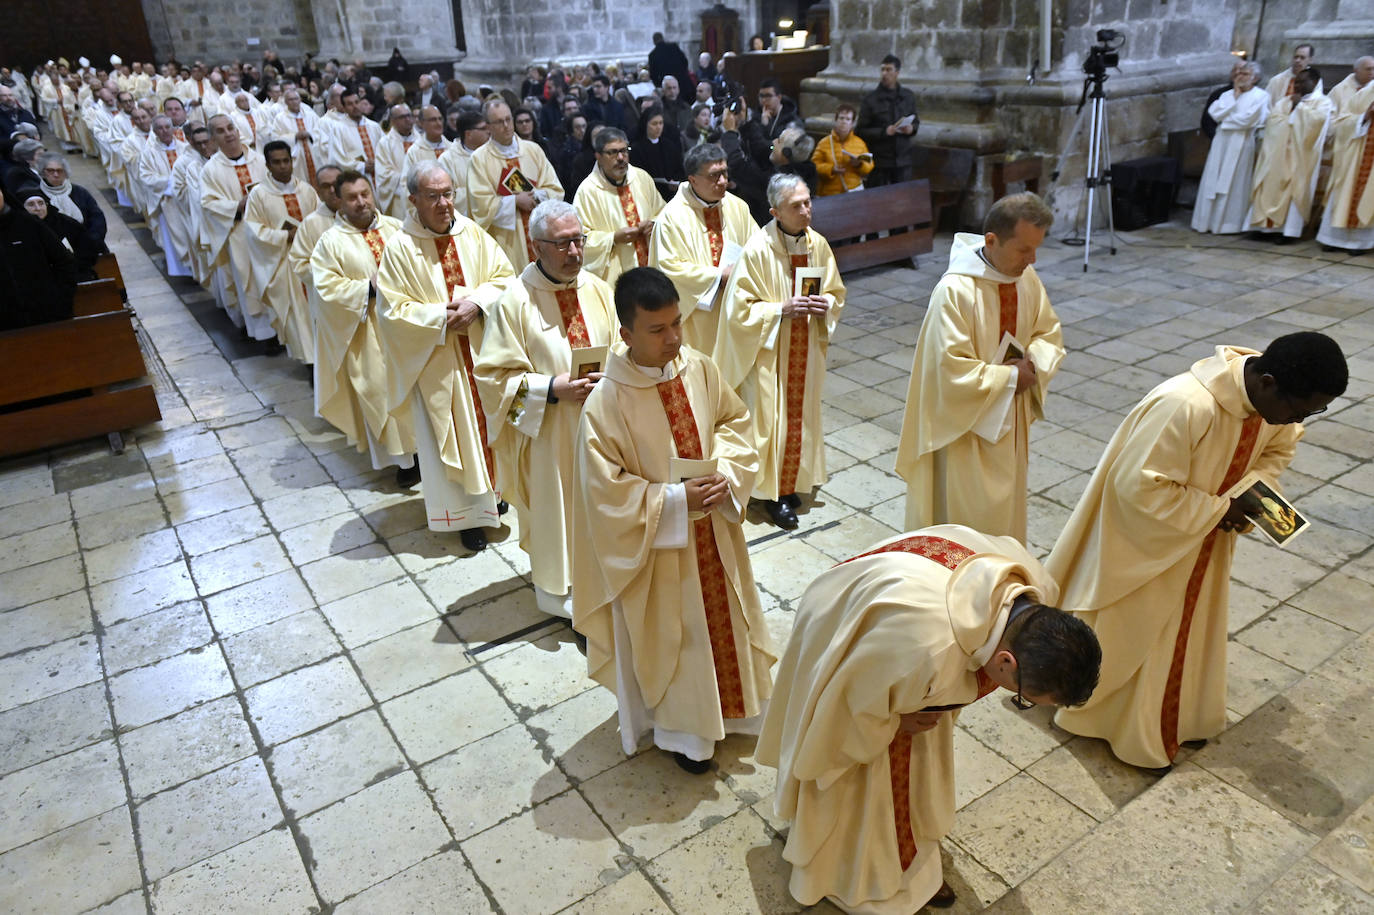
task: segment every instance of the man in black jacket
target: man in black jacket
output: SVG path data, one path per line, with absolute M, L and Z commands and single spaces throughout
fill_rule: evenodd
M 690 72 L 688 60 L 679 45 L 673 42 L 667 42 L 661 32 L 655 32 L 652 37 L 654 47 L 648 54 L 648 66 L 652 83 L 656 86 L 661 86 L 663 78 L 670 75 L 676 77 L 680 84 L 690 85 Z
M 8 195 L 0 195 L 0 330 L 7 330 L 71 318 L 76 282 L 76 265 L 74 257 L 45 225 L 21 208 L 11 205 Z
M 864 182 L 867 188 L 910 180 L 914 150 L 914 137 L 919 125 L 914 94 L 899 85 L 901 59 L 889 53 L 882 61 L 879 86 L 862 100 L 857 131 L 874 156 L 875 167 Z
M 0 83 L 0 139 L 9 138 L 17 128 L 17 124 L 24 123 L 32 125 L 36 128 L 37 121 L 33 113 L 20 106 L 11 88 Z

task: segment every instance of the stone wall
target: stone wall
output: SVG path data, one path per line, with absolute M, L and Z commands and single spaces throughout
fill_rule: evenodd
M 142 0 L 154 49 L 159 61 L 174 57 L 184 62 L 199 59 L 216 63 L 239 59 L 260 59 L 264 49 L 275 49 L 286 59 L 295 59 L 316 45 L 309 0 L 246 0 L 230 5 L 194 0 L 190 2 L 167 2 L 163 0 Z M 246 44 L 249 38 L 258 38 L 257 47 Z

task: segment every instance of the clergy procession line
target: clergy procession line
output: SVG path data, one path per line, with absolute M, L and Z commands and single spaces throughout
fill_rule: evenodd
M 568 618 L 585 642 L 588 675 L 617 696 L 622 749 L 632 755 L 646 738 L 691 772 L 705 772 L 726 733 L 758 734 L 757 761 L 778 769 L 777 814 L 791 824 L 784 855 L 793 867 L 790 891 L 804 905 L 828 898 L 847 912 L 902 913 L 954 903 L 938 849 L 954 818 L 953 732 L 958 709 L 1002 687 L 1018 708 L 1055 704 L 1060 728 L 1105 740 L 1131 766 L 1167 770 L 1182 743 L 1214 737 L 1224 729 L 1228 575 L 1236 540 L 1265 509 L 1234 486 L 1253 476 L 1275 490 L 1308 420 L 1346 390 L 1346 359 L 1331 338 L 1310 331 L 1277 338 L 1263 352 L 1231 344 L 1147 393 L 1117 430 L 1055 547 L 1043 565 L 1025 548 L 1029 435 L 1065 355 L 1059 321 L 1033 265 L 1053 216 L 1034 193 L 1012 194 L 990 207 L 982 235 L 958 234 L 916 342 L 895 470 L 907 484 L 906 532 L 816 576 L 798 603 L 794 633 L 780 656 L 764 622 L 741 523 L 752 499 L 784 530 L 827 478 L 820 408 L 828 348 L 847 298 L 827 240 L 810 227 L 811 195 L 799 176 L 776 174 L 766 186 L 772 221 L 760 228 L 731 191 L 726 151 L 708 142 L 687 153 L 686 178 L 666 205 L 616 128 L 598 134 L 596 167 L 569 204 L 540 147 L 518 139 L 505 101 L 484 105 L 490 140 L 468 154 L 378 131 L 345 88 L 338 108 L 316 121 L 289 91 L 276 111 L 239 102 L 173 137 L 141 138 L 143 118 L 110 109 L 103 86 L 58 137 L 95 146 L 115 188 L 155 226 L 171 271 L 190 271 L 249 335 L 279 338 L 291 356 L 314 365 L 316 409 L 379 468 L 417 463 L 428 525 L 479 551 L 510 501 L 541 610 Z

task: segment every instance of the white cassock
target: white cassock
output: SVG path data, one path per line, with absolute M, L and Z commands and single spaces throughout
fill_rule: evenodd
M 460 141 L 452 143 L 439 159 L 440 164 L 449 174 L 453 181 L 455 200 L 455 210 L 466 216 L 471 216 L 468 199 L 467 178 L 473 152 Z
M 1374 248 L 1374 182 L 1370 181 L 1374 166 L 1374 138 L 1370 134 L 1370 119 L 1365 114 L 1374 103 L 1374 80 L 1362 89 L 1349 95 L 1343 106 L 1337 109 L 1331 128 L 1333 136 L 1332 165 L 1326 204 L 1316 238 L 1320 243 L 1353 251 L 1361 251 Z
M 375 185 L 377 181 L 376 158 L 383 135 L 380 127 L 376 122 L 362 116 L 357 122 L 342 114 L 336 113 L 323 121 L 331 131 L 330 147 L 334 157 L 334 162 L 346 168 L 354 168 L 365 173 Z
M 1255 135 L 1269 113 L 1268 93 L 1258 87 L 1252 87 L 1238 97 L 1233 90 L 1227 90 L 1210 105 L 1207 112 L 1217 123 L 1217 130 L 1210 147 L 1194 207 L 1191 225 L 1195 231 L 1225 234 L 1245 232 L 1256 150 Z
M 495 238 L 513 265 L 520 269 L 535 259 L 529 242 L 528 225 L 529 213 L 519 211 L 511 184 L 514 173 L 518 171 L 533 188 L 535 203 L 550 199 L 563 199 L 564 191 L 543 150 L 536 144 L 516 138 L 509 147 L 500 147 L 493 138 L 473 153 L 468 172 L 468 202 L 473 220 Z
M 306 214 L 314 211 L 320 205 L 314 189 L 292 177 L 286 184 L 279 184 L 269 175 L 268 179 L 254 187 L 249 196 L 243 222 L 250 229 L 247 248 L 252 252 L 249 269 L 252 296 L 261 300 L 269 313 L 278 338 L 293 358 L 308 365 L 314 357 L 314 335 L 303 285 L 289 265 L 288 255 L 292 240 L 286 225 L 299 227 Z
M 1272 107 L 1266 121 L 1264 139 L 1257 161 L 1253 180 L 1252 205 L 1248 218 L 1250 230 L 1265 233 L 1282 232 L 1286 237 L 1299 238 L 1309 218 L 1319 175 L 1324 141 L 1329 126 L 1332 109 L 1330 100 L 1314 91 L 1294 106 L 1288 99 Z
M 311 261 L 316 245 L 325 232 L 334 225 L 335 213 L 321 201 L 314 211 L 306 213 L 288 253 L 288 263 L 305 288 L 305 296 L 315 349 L 308 361 L 316 366 L 315 405 L 317 416 L 319 412 L 318 370 L 319 350 L 317 330 L 318 294 L 311 267 Z
M 272 126 L 273 138 L 290 143 L 293 162 L 293 171 L 297 179 L 315 185 L 315 171 L 329 162 L 328 129 L 324 127 L 313 110 L 303 104 L 296 113 L 285 107 L 274 117 Z M 303 130 L 310 135 L 307 139 L 297 140 L 297 134 Z
M 154 136 L 149 138 L 138 161 L 138 177 L 149 211 L 150 229 L 156 228 L 160 235 L 169 276 L 190 276 L 191 271 L 187 264 L 188 252 L 185 245 L 186 232 L 184 218 L 176 206 L 168 206 L 175 193 L 173 174 L 176 161 L 183 155 L 192 154 L 188 146 L 174 138 L 170 146 L 165 147 Z
M 113 145 L 111 154 L 112 176 L 118 193 L 125 196 L 119 203 L 129 207 L 141 215 L 145 215 L 142 190 L 137 183 L 137 162 L 149 134 L 131 128 L 119 136 Z
M 249 228 L 235 218 L 240 200 L 247 198 L 251 185 L 268 180 L 268 175 L 264 161 L 256 151 L 245 148 L 238 160 L 230 160 L 222 150 L 216 152 L 204 166 L 201 173 L 202 240 L 207 249 L 207 260 L 211 269 L 211 290 L 237 326 L 245 328 L 254 339 L 267 340 L 275 336 L 270 315 L 261 300 L 252 298 L 250 269 L 252 254 L 248 240 Z
M 406 155 L 421 134 L 413 130 L 409 136 L 401 136 L 394 129 L 383 134 L 381 140 L 376 149 L 376 190 L 378 207 L 384 213 L 398 219 L 404 216 L 407 195 L 404 186 L 406 166 Z
M 446 304 L 458 297 L 474 301 L 485 315 L 515 279 L 514 270 L 495 241 L 464 216 L 456 216 L 447 233 L 433 233 L 422 225 L 413 211 L 387 245 L 377 274 L 379 327 L 387 371 L 387 412 L 411 411 L 429 529 L 443 531 L 500 526 L 494 468 L 472 370 L 474 356 L 480 352 L 484 319 L 478 318 L 460 332 L 447 327 Z
M 244 145 L 260 151 L 262 146 L 271 138 L 263 132 L 268 126 L 260 112 L 245 111 L 236 107 L 231 111 L 225 113 L 235 125 Z
M 184 261 L 190 268 L 195 279 L 208 287 L 210 275 L 206 249 L 202 243 L 201 190 L 201 172 L 207 160 L 192 148 L 178 158 L 172 172 L 172 197 L 163 202 L 164 209 L 175 210 L 181 219 L 172 221 L 174 232 L 178 225 L 184 226 L 185 237 L 178 241 L 174 233 L 173 241 L 179 245 L 178 256 L 184 251 L 186 256 Z

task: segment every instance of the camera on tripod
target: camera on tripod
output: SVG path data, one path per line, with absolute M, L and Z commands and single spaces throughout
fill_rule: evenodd
M 1100 29 L 1096 34 L 1098 44 L 1091 47 L 1083 64 L 1083 70 L 1091 79 L 1105 79 L 1107 68 L 1119 68 L 1119 49 L 1124 41 L 1124 33 L 1110 29 Z

